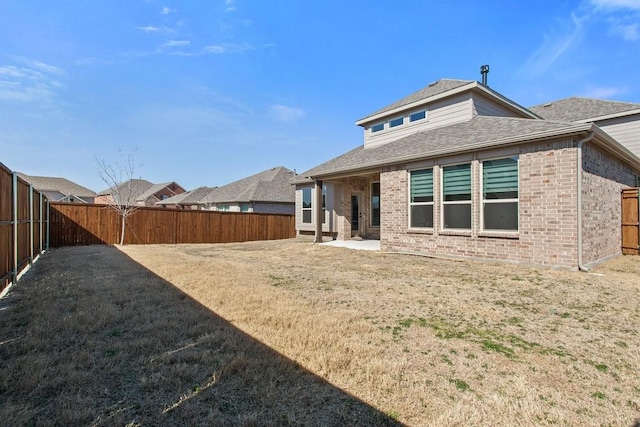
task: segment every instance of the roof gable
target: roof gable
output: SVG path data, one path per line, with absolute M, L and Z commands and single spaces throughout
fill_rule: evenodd
M 482 93 L 487 99 L 510 110 L 515 112 L 521 117 L 538 119 L 537 115 L 497 92 L 475 81 L 469 80 L 441 79 L 428 85 L 424 88 L 385 107 L 357 121 L 356 124 L 362 126 L 392 115 L 398 113 L 423 106 L 440 99 L 450 97 L 468 91 L 473 91 Z

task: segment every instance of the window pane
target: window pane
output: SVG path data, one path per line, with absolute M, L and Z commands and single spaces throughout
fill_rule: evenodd
M 380 183 L 372 183 L 371 188 L 371 226 L 380 226 Z
M 518 198 L 518 162 L 517 158 L 507 158 L 505 159 L 492 160 L 483 162 L 483 195 L 485 199 L 495 199 Z
M 421 112 L 417 112 L 410 115 L 410 122 L 412 122 L 426 118 L 426 111 L 419 111 Z
M 467 229 L 471 228 L 471 204 L 446 204 L 443 206 L 444 212 L 444 228 Z
M 404 121 L 404 119 L 403 117 L 399 117 L 401 118 L 394 119 L 389 122 L 390 123 L 390 127 L 394 127 L 402 125 Z
M 380 124 L 373 125 L 371 128 L 371 132 L 375 132 L 382 131 L 384 128 L 384 123 L 378 123 Z
M 311 210 L 303 210 L 302 213 L 302 222 L 305 223 L 311 223 L 311 217 L 312 213 Z
M 415 205 L 411 207 L 411 222 L 410 227 L 423 228 L 433 228 L 433 205 Z
M 422 170 L 412 171 L 410 174 L 411 202 L 433 202 L 433 169 Z
M 508 203 L 484 203 L 484 230 L 507 230 L 518 231 L 518 202 L 510 202 Z
M 311 198 L 312 200 L 311 194 L 311 190 L 310 188 L 306 188 L 302 190 L 303 206 L 303 208 L 311 208 Z
M 471 200 L 471 164 L 464 164 L 462 165 L 458 165 L 446 167 L 443 168 L 443 184 L 444 200 L 448 201 Z

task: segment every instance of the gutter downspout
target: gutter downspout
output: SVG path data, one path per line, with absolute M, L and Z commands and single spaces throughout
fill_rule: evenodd
M 579 271 L 587 272 L 589 269 L 583 265 L 583 256 L 582 251 L 583 247 L 582 224 L 582 171 L 583 167 L 582 162 L 582 149 L 584 144 L 592 140 L 595 135 L 595 131 L 590 131 L 589 135 L 577 142 L 577 227 L 578 249 L 578 267 Z

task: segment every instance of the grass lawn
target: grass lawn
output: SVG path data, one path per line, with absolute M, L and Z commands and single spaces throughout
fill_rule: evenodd
M 46 253 L 0 303 L 0 420 L 6 424 L 169 425 L 609 425 L 631 426 L 640 413 L 640 257 L 620 257 L 585 273 L 359 251 L 314 245 L 304 240 L 295 240 L 216 245 L 98 246 L 56 249 Z

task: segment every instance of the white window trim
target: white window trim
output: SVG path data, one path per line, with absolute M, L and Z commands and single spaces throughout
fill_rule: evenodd
M 520 190 L 520 157 L 516 154 L 511 156 L 504 156 L 482 159 L 479 163 L 479 191 L 480 195 L 479 199 L 481 204 L 480 209 L 480 231 L 486 233 L 507 233 L 511 234 L 515 233 L 519 233 L 520 227 L 520 204 L 519 200 Z M 483 178 L 483 172 L 484 162 L 487 161 L 497 160 L 515 157 L 517 158 L 517 172 L 518 198 L 512 199 L 492 199 L 486 200 L 484 199 Z M 518 227 L 516 230 L 498 229 L 486 229 L 484 226 L 484 205 L 494 203 L 510 203 L 516 202 L 518 207 L 517 217 L 518 223 Z
M 440 178 L 439 182 L 440 196 L 440 229 L 445 232 L 450 231 L 463 231 L 467 232 L 472 231 L 474 227 L 473 220 L 473 213 L 474 175 L 474 161 L 466 161 L 462 162 L 443 165 L 439 166 L 439 174 Z M 444 168 L 459 165 L 464 165 L 469 163 L 470 167 L 470 200 L 458 201 L 445 201 L 444 186 Z M 445 205 L 470 205 L 470 228 L 445 228 Z
M 427 167 L 422 167 L 410 169 L 408 172 L 408 184 L 407 188 L 408 192 L 408 207 L 409 205 L 408 214 L 408 229 L 413 230 L 433 230 L 435 227 L 435 171 L 435 165 Z M 416 171 L 423 170 L 427 169 L 432 169 L 433 178 L 434 182 L 432 190 L 433 194 L 433 201 L 429 202 L 411 202 L 411 172 Z M 411 219 L 412 206 L 420 206 L 423 205 L 429 205 L 433 206 L 433 216 L 432 221 L 434 225 L 433 227 L 416 227 L 412 226 L 412 217 Z
M 426 107 L 421 109 L 405 112 L 401 115 L 397 116 L 381 122 L 377 122 L 373 124 L 369 127 L 369 135 L 379 135 L 388 133 L 399 129 L 413 126 L 417 126 L 421 124 L 429 121 L 429 108 Z M 422 112 L 426 113 L 424 118 L 411 121 L 411 115 Z M 403 122 L 400 124 L 392 127 L 391 122 L 398 119 L 403 119 Z M 383 128 L 377 131 L 373 131 L 373 127 L 381 124 Z

